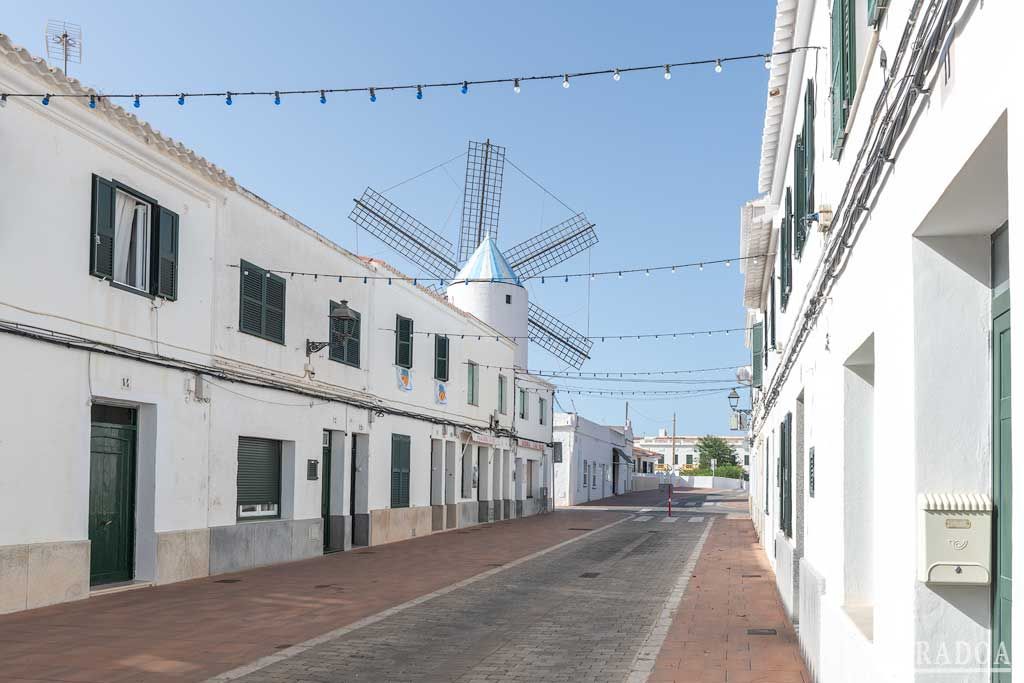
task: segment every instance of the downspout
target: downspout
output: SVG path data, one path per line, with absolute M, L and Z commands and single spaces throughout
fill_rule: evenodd
M 871 32 L 869 41 L 858 79 L 855 95 L 843 134 L 843 138 L 844 144 L 850 135 L 869 72 L 869 68 L 873 61 L 873 56 L 878 44 L 879 36 L 879 30 L 877 26 Z

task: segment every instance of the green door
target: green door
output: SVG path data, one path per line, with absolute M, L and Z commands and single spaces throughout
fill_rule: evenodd
M 1008 302 L 996 308 L 1002 298 L 1008 296 L 1008 292 L 993 301 L 993 313 L 998 313 L 993 322 L 993 486 L 995 513 L 994 584 L 993 599 L 993 681 L 1011 681 L 1010 665 L 1012 585 L 1011 561 L 1012 555 L 1012 495 L 1011 446 L 1010 315 Z
M 323 547 L 325 551 L 330 549 L 330 528 L 331 500 L 330 496 L 331 480 L 331 454 L 332 434 L 331 430 L 324 430 L 321 466 L 322 510 Z
M 134 571 L 136 414 L 134 409 L 113 406 L 93 405 L 90 452 L 89 537 L 91 543 L 90 558 L 90 584 L 95 585 L 132 580 Z

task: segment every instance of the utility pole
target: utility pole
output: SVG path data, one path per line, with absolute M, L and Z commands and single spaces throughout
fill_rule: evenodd
M 629 424 L 629 404 L 627 400 L 625 403 L 625 419 L 624 426 Z
M 676 457 L 676 414 L 673 412 L 672 425 L 672 467 L 678 464 Z

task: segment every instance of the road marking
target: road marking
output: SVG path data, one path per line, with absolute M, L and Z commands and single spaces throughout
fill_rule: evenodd
M 678 517 L 665 517 L 661 519 L 661 523 L 674 523 L 678 521 Z
M 633 521 L 638 522 L 646 522 L 651 520 L 653 516 L 649 515 L 641 515 L 634 518 Z
M 234 680 L 267 667 L 275 663 L 289 659 L 314 647 L 385 619 L 410 608 L 477 582 L 547 554 L 629 520 L 631 517 L 624 518 L 510 562 L 502 566 L 484 572 L 361 619 L 351 624 L 331 631 L 270 655 L 265 656 L 250 663 L 207 679 L 206 683 L 213 683 Z
M 695 517 L 690 517 L 688 521 L 692 523 L 696 523 L 705 521 L 703 516 L 693 516 Z
M 713 517 L 707 525 L 685 565 L 676 584 L 663 605 L 662 611 L 653 624 L 635 658 L 627 682 L 632 683 L 645 683 L 653 670 L 657 657 L 669 631 L 680 603 L 687 588 L 689 579 L 691 577 L 714 522 Z

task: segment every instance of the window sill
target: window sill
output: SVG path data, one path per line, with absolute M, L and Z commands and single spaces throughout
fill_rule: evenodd
M 156 297 L 150 293 L 122 283 L 117 282 L 111 279 L 103 278 L 107 280 L 108 284 L 113 288 L 118 290 L 127 292 L 138 295 L 147 299 L 154 300 Z
M 283 518 L 279 515 L 267 515 L 265 516 L 256 516 L 236 517 L 236 523 L 242 523 L 270 522 L 281 521 Z
M 345 360 L 340 359 L 328 356 L 329 360 L 355 369 L 360 369 L 360 365 L 357 363 L 352 363 Z
M 285 341 L 272 338 L 257 333 L 244 330 L 240 328 L 238 330 L 240 333 L 283 346 L 287 346 L 286 345 Z

